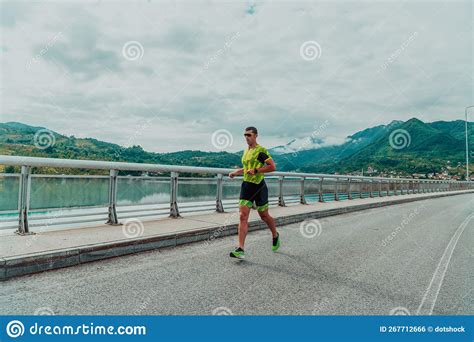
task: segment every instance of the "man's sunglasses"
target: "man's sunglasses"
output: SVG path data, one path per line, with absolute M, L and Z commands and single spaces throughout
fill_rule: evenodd
M 252 136 L 252 133 L 245 133 L 244 135 L 245 137 L 249 137 Z

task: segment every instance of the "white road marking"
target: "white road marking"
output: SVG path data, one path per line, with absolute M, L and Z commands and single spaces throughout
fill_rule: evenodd
M 447 246 L 441 258 L 435 271 L 428 287 L 424 295 L 421 303 L 417 310 L 416 315 L 431 315 L 433 311 L 435 305 L 447 270 L 454 250 L 459 239 L 465 228 L 474 216 L 474 214 L 471 214 L 465 219 L 457 229 Z

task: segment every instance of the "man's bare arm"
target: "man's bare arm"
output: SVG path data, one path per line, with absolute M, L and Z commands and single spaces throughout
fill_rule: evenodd
M 235 176 L 242 175 L 244 173 L 244 169 L 243 168 L 239 168 L 241 169 L 238 169 L 230 173 L 229 172 L 229 177 L 232 178 Z
M 273 160 L 274 159 L 269 159 L 265 162 L 266 164 L 266 165 L 260 168 L 256 168 L 257 172 L 262 173 L 272 172 L 276 170 L 276 166 Z M 248 174 L 253 175 L 255 174 L 255 170 L 251 169 L 247 171 Z
M 262 167 L 257 169 L 258 172 L 263 173 L 272 172 L 276 170 L 276 166 L 273 160 L 274 159 L 269 159 L 266 163 L 266 165 Z

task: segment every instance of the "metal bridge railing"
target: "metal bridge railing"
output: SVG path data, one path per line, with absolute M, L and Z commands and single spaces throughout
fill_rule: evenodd
M 35 178 L 64 178 L 101 179 L 108 182 L 107 187 L 108 193 L 105 205 L 90 205 L 77 207 L 90 209 L 107 207 L 106 223 L 113 225 L 119 224 L 119 219 L 137 216 L 132 214 L 140 211 L 139 216 L 152 216 L 160 212 L 174 218 L 181 217 L 181 213 L 212 209 L 222 214 L 225 208 L 238 207 L 236 198 L 224 199 L 223 192 L 224 184 L 240 181 L 242 177 L 229 178 L 228 174 L 235 169 L 119 162 L 11 156 L 0 155 L 0 165 L 21 166 L 21 174 L 0 174 L 3 177 L 18 177 L 18 217 L 10 222 L 17 221 L 18 234 L 30 234 L 30 217 L 29 213 L 31 205 L 31 181 Z M 288 172 L 275 171 L 266 174 L 269 185 L 277 191 L 269 200 L 272 205 L 285 206 L 290 203 L 306 204 L 310 201 L 323 202 L 330 200 L 337 201 L 347 199 L 406 195 L 420 193 L 474 189 L 474 182 L 397 178 L 367 177 L 362 176 Z M 155 205 L 145 208 L 117 211 L 117 190 L 120 179 L 169 182 L 169 204 Z M 178 203 L 178 182 L 180 178 L 183 183 L 192 180 L 210 182 L 216 186 L 215 202 L 198 204 Z M 32 174 L 31 170 L 35 167 L 43 167 L 109 170 L 109 176 L 79 175 L 54 175 Z M 96 221 L 102 213 L 90 212 L 88 213 L 59 215 L 54 218 L 74 218 L 73 223 Z M 170 172 L 170 177 L 119 176 L 119 171 Z M 211 174 L 213 178 L 180 177 L 180 173 Z M 291 194 L 285 193 L 285 186 L 292 186 L 297 191 Z M 89 218 L 86 220 L 76 220 L 82 216 Z M 7 211 L 0 207 L 0 214 Z M 46 209 L 62 209 L 60 208 L 42 208 Z M 1 187 L 2 192 L 7 191 Z

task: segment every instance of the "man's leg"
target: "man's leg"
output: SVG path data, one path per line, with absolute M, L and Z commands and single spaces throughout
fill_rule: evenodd
M 263 211 L 258 211 L 259 214 L 262 220 L 266 223 L 268 227 L 271 231 L 273 239 L 274 238 L 276 238 L 277 234 L 276 226 L 273 218 L 270 216 L 268 208 Z
M 251 208 L 245 205 L 240 205 L 239 208 L 240 219 L 239 224 L 238 231 L 239 247 L 243 249 L 244 249 L 245 240 L 247 235 L 248 229 L 248 221 L 249 215 Z
M 269 208 L 268 195 L 268 188 L 265 182 L 266 181 L 262 181 L 262 186 L 259 190 L 256 197 L 257 210 L 262 220 L 265 222 L 272 233 L 272 237 L 275 238 L 277 237 L 277 232 L 275 224 L 274 219 L 270 216 L 268 206 Z

